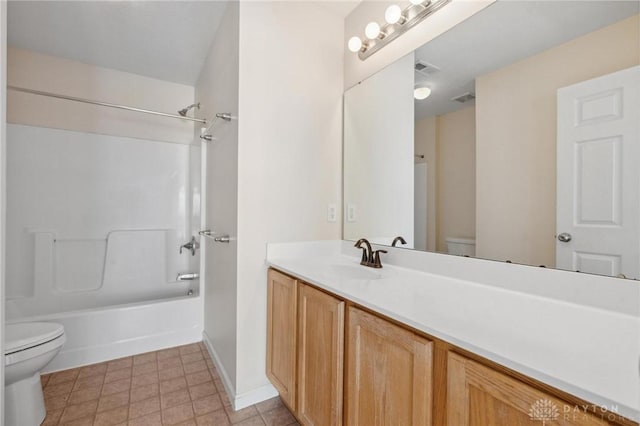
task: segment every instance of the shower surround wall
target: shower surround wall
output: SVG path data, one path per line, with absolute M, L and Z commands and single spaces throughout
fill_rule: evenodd
M 184 295 L 192 282 L 175 283 L 178 272 L 188 272 L 191 253 L 178 254 L 178 246 L 190 238 L 186 205 L 189 181 L 189 146 L 185 145 L 9 124 L 7 134 L 8 178 L 7 243 L 12 249 L 7 254 L 7 299 L 29 298 L 21 303 L 17 299 L 9 304 L 9 316 L 31 316 Z
M 63 351 L 47 369 L 56 370 L 199 340 L 202 332 L 202 299 L 199 295 L 199 281 L 176 282 L 177 272 L 199 272 L 199 253 L 178 253 L 178 248 L 196 234 L 200 224 L 200 141 L 194 141 L 194 125 L 190 122 L 16 92 L 8 91 L 8 232 L 6 244 L 14 249 L 7 255 L 7 317 L 8 321 L 39 320 L 60 322 L 64 325 L 68 339 Z M 8 84 L 16 86 L 159 111 L 173 112 L 195 100 L 193 87 L 17 49 L 8 49 Z

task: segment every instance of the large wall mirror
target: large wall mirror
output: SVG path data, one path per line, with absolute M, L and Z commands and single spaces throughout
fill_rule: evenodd
M 633 1 L 498 1 L 344 93 L 344 239 L 353 240 L 364 237 L 375 243 L 390 245 L 396 236 L 403 236 L 408 248 L 635 279 L 640 279 L 640 45 L 640 3 Z

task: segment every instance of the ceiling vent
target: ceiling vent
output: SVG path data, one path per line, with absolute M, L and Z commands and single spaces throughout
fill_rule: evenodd
M 451 101 L 457 101 L 455 102 L 465 103 L 473 100 L 476 98 L 475 93 L 467 92 L 453 98 L 451 98 Z
M 441 70 L 437 67 L 424 61 L 419 61 L 415 64 L 414 68 L 416 72 L 426 76 L 430 76 L 439 72 Z

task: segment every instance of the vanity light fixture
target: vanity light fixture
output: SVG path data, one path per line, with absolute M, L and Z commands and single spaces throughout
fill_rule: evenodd
M 403 15 L 400 6 L 393 4 L 388 7 L 385 12 L 385 20 L 387 23 L 392 25 L 400 22 L 402 25 L 406 20 Z
M 381 36 L 380 25 L 376 22 L 369 22 L 365 28 L 365 34 L 368 39 L 373 40 L 377 39 Z
M 363 48 L 363 44 L 360 38 L 355 36 L 349 39 L 348 44 L 348 48 L 351 52 L 355 52 L 354 53 L 359 51 Z
M 386 23 L 382 28 L 377 22 L 373 21 L 367 24 L 365 28 L 365 36 L 369 41 L 365 42 L 359 37 L 355 36 L 350 38 L 348 42 L 348 47 L 351 52 L 357 53 L 360 59 L 364 60 L 373 54 L 411 28 L 453 0 L 410 0 L 410 4 L 404 10 L 398 5 L 390 5 L 385 12 L 385 19 Z
M 431 89 L 427 86 L 416 86 L 414 90 L 414 98 L 417 100 L 423 100 L 430 96 L 431 93 Z

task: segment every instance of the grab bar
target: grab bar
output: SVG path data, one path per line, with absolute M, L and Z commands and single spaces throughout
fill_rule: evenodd
M 215 242 L 224 243 L 229 243 L 231 239 L 229 235 L 226 235 L 214 236 L 212 231 L 210 230 L 204 230 L 199 232 L 199 236 L 200 235 L 209 239 L 211 239 Z

